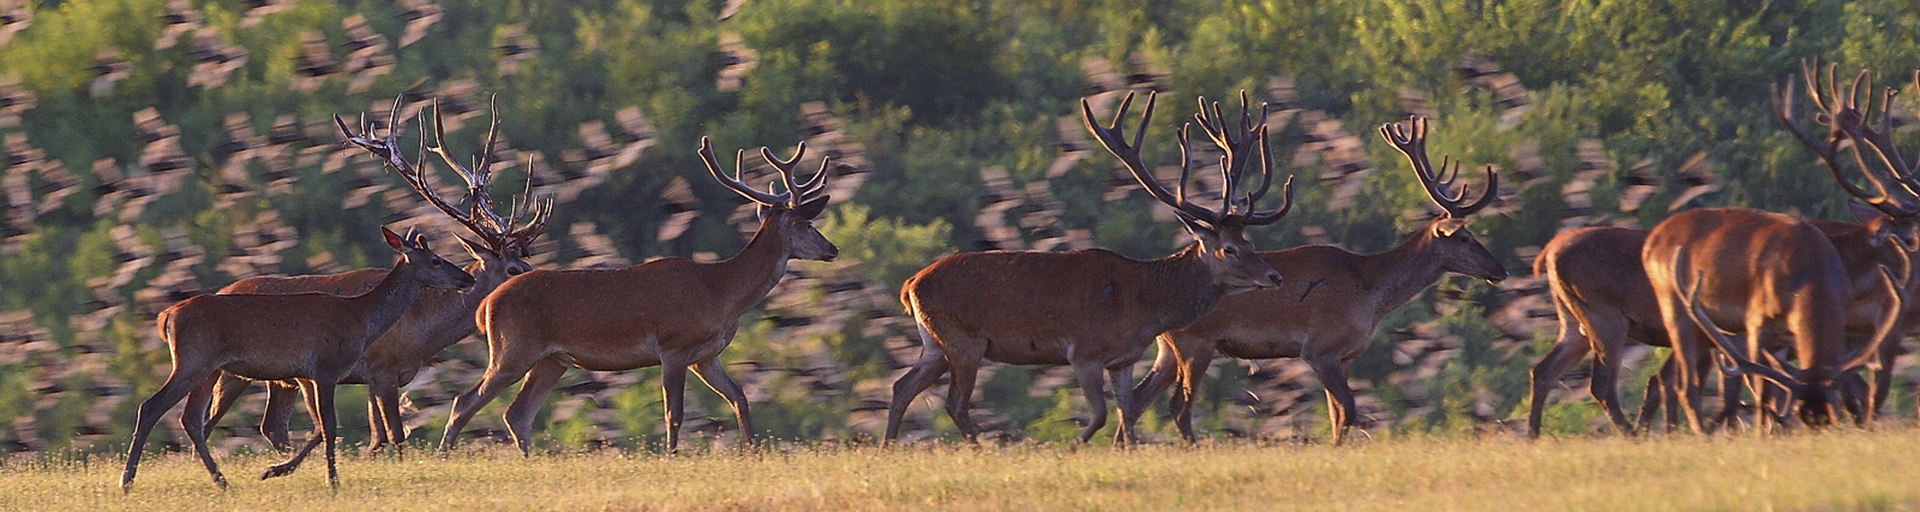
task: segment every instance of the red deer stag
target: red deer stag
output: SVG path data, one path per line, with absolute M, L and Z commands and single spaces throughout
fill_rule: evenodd
M 676 451 L 682 419 L 685 378 L 689 367 L 734 408 L 744 442 L 752 443 L 753 431 L 745 393 L 726 373 L 718 356 L 734 337 L 740 316 L 759 303 L 785 273 L 789 259 L 831 261 L 839 250 L 811 225 L 826 206 L 827 159 L 812 178 L 796 184 L 792 172 L 807 150 L 802 142 L 788 160 L 779 160 L 767 147 L 760 155 L 779 172 L 785 192 L 761 192 L 742 182 L 738 174 L 746 152 L 736 152 L 736 175 L 726 176 L 705 137 L 698 152 L 712 177 L 738 194 L 761 205 L 759 229 L 735 257 L 707 264 L 671 257 L 621 269 L 537 270 L 512 278 L 481 303 L 475 318 L 490 343 L 489 367 L 479 383 L 457 397 L 439 449 L 445 453 L 457 443 L 461 430 L 479 409 L 524 375 L 526 382 L 504 416 L 509 430 L 522 452 L 531 453 L 531 422 L 568 366 L 597 371 L 622 371 L 658 365 L 662 368 L 668 451 Z
M 376 137 L 373 126 L 364 124 L 358 135 L 336 116 L 339 128 L 349 142 L 368 151 L 399 173 L 421 197 L 474 234 L 479 241 L 456 238 L 475 261 L 463 268 L 477 279 L 473 287 L 463 291 L 430 290 L 422 294 L 392 328 L 366 351 L 363 365 L 357 365 L 340 383 L 368 385 L 369 422 L 372 434 L 369 453 L 389 445 L 398 454 L 408 434 L 399 410 L 400 390 L 442 350 L 474 333 L 473 315 L 481 300 L 507 279 L 532 269 L 524 260 L 534 239 L 542 234 L 552 210 L 551 202 L 516 201 L 511 216 L 502 218 L 490 205 L 491 161 L 482 161 L 469 169 L 444 149 L 444 134 L 436 101 L 431 133 L 432 145 L 423 138 L 423 152 L 433 153 L 462 176 L 468 186 L 467 200 L 472 210 L 463 213 L 433 190 L 424 153 L 412 163 L 399 154 L 397 135 L 400 105 L 396 100 L 385 137 Z M 245 279 L 221 289 L 219 293 L 291 293 L 314 292 L 348 295 L 365 292 L 386 275 L 386 269 L 360 269 L 339 274 L 300 276 L 262 276 Z M 269 383 L 270 395 L 261 426 L 262 433 L 277 449 L 288 450 L 288 421 L 295 405 L 297 388 L 290 383 Z M 228 374 L 221 379 L 207 424 L 210 430 L 248 387 L 247 380 Z M 499 121 L 495 114 L 482 155 L 492 155 Z M 531 215 L 524 226 L 519 223 L 523 215 Z
M 149 433 L 164 414 L 183 398 L 189 398 L 180 421 L 196 452 L 218 486 L 226 488 L 226 482 L 208 450 L 203 429 L 216 373 L 223 371 L 256 380 L 297 379 L 308 397 L 309 412 L 316 416 L 316 433 L 308 445 L 325 440 L 329 483 L 336 488 L 335 439 L 338 433 L 333 400 L 336 383 L 360 360 L 367 347 L 393 325 L 424 288 L 459 289 L 473 286 L 473 277 L 434 254 L 419 236 L 402 237 L 382 228 L 386 243 L 401 255 L 400 261 L 370 292 L 349 297 L 317 293 L 278 295 L 244 294 L 196 296 L 181 302 L 159 314 L 156 323 L 170 350 L 174 368 L 162 387 L 140 405 L 136 426 L 121 483 L 123 492 L 131 485 Z M 262 479 L 284 473 L 296 460 L 270 467 Z
M 1491 166 L 1487 168 L 1487 189 L 1471 204 L 1463 202 L 1467 190 L 1451 191 L 1460 167 L 1445 157 L 1436 173 L 1425 152 L 1427 121 L 1420 116 L 1410 119 L 1411 131 L 1392 123 L 1382 126 L 1379 133 L 1407 157 L 1427 196 L 1445 211 L 1388 252 L 1361 256 L 1333 246 L 1308 246 L 1259 254 L 1270 266 L 1297 278 L 1283 287 L 1225 298 L 1214 310 L 1187 326 L 1160 336 L 1160 351 L 1149 374 L 1134 391 L 1134 401 L 1143 407 L 1170 385 L 1174 388 L 1168 408 L 1184 438 L 1196 440 L 1191 424 L 1192 394 L 1217 352 L 1241 359 L 1301 358 L 1310 365 L 1325 387 L 1336 445 L 1343 440 L 1346 428 L 1355 424 L 1353 394 L 1347 384 L 1346 365 L 1366 349 L 1380 320 L 1451 271 L 1492 282 L 1508 277 L 1503 265 L 1465 228 L 1469 216 L 1497 198 L 1498 178 Z
M 1129 427 L 1138 409 L 1130 398 L 1131 370 L 1158 333 L 1183 326 L 1210 310 L 1222 296 L 1281 285 L 1281 276 L 1259 257 L 1244 234 L 1245 227 L 1277 222 L 1292 205 L 1291 178 L 1283 187 L 1283 206 L 1270 212 L 1252 210 L 1271 185 L 1271 154 L 1266 137 L 1264 106 L 1260 125 L 1251 122 L 1243 92 L 1241 119 L 1236 131 L 1220 114 L 1218 104 L 1201 99 L 1196 119 L 1210 140 L 1222 151 L 1223 207 L 1217 211 L 1189 202 L 1187 184 L 1193 153 L 1185 126 L 1179 134 L 1181 173 L 1177 191 L 1168 191 L 1139 158 L 1140 145 L 1151 122 L 1155 96 L 1149 92 L 1143 120 L 1130 145 L 1121 126 L 1134 96 L 1124 98 L 1110 127 L 1097 125 L 1091 107 L 1083 100 L 1083 115 L 1089 129 L 1127 168 L 1151 196 L 1174 209 L 1197 243 L 1169 257 L 1141 262 L 1099 248 L 1061 253 L 998 251 L 955 254 L 936 261 L 905 282 L 900 299 L 918 325 L 923 348 L 919 361 L 895 382 L 884 439 L 895 439 L 906 407 L 943 374 L 951 372 L 946 410 L 968 441 L 977 442 L 978 431 L 967 411 L 982 359 L 1011 364 L 1071 364 L 1093 415 L 1078 439 L 1083 443 L 1104 426 L 1107 414 L 1103 373 L 1115 392 L 1121 414 L 1118 438 L 1124 444 L 1135 439 Z M 1249 163 L 1259 164 L 1261 186 L 1243 197 L 1237 193 Z
M 1659 347 L 1671 347 L 1639 254 L 1649 230 L 1621 228 L 1584 228 L 1563 232 L 1550 241 L 1534 262 L 1534 272 L 1548 278 L 1560 321 L 1561 334 L 1554 348 L 1534 367 L 1528 431 L 1537 437 L 1548 393 L 1569 368 L 1591 352 L 1595 355 L 1592 392 L 1621 432 L 1635 431 L 1620 409 L 1614 383 L 1618 372 L 1618 357 L 1628 340 Z M 1915 212 L 1920 212 L 1920 196 L 1896 194 L 1894 188 L 1866 170 L 1864 160 L 1855 160 L 1878 193 L 1869 193 L 1851 184 L 1844 176 L 1837 153 L 1848 136 L 1841 124 L 1823 120 L 1829 127 L 1828 139 L 1821 143 L 1799 131 L 1792 118 L 1791 83 L 1784 94 L 1774 94 L 1776 118 L 1826 165 L 1830 174 L 1846 192 L 1870 205 L 1872 210 L 1849 203 L 1860 224 L 1818 220 L 1808 222 L 1823 232 L 1840 255 L 1853 293 L 1847 315 L 1849 347 L 1869 342 L 1886 308 L 1878 267 L 1900 268 L 1906 258 L 1902 244 L 1885 243 L 1892 236 L 1906 237 L 1901 222 L 1911 223 Z M 1862 119 L 1853 105 L 1838 103 L 1829 71 L 1827 100 L 1820 97 L 1821 88 L 1809 80 L 1809 94 L 1821 111 L 1820 119 Z M 1667 393 L 1661 375 L 1672 376 L 1671 360 L 1650 382 L 1639 420 L 1644 425 Z M 1728 388 L 1723 396 L 1731 407 L 1739 394 Z M 1870 396 L 1861 397 L 1869 410 L 1882 399 Z M 1734 409 L 1727 406 L 1715 422 L 1723 422 Z M 1903 323 L 1915 312 L 1910 304 L 1901 315 Z M 1907 279 L 1905 294 L 1912 295 L 1915 282 Z M 1806 76 L 1813 78 L 1811 65 Z
M 1896 260 L 1907 261 L 1920 250 L 1920 181 L 1889 136 L 1892 129 L 1889 110 L 1895 89 L 1884 90 L 1877 111 L 1882 127 L 1876 130 L 1869 121 L 1872 101 L 1864 112 L 1860 107 L 1861 93 L 1870 93 L 1869 70 L 1861 69 L 1846 95 L 1842 97 L 1834 75 L 1836 66 L 1831 64 L 1826 69 L 1823 92 L 1815 63 L 1803 62 L 1802 69 L 1811 102 L 1819 109 L 1815 120 L 1828 126 L 1828 135 L 1823 145 L 1800 130 L 1793 117 L 1791 81 L 1783 93 L 1772 95 L 1776 120 L 1825 163 L 1831 175 L 1844 190 L 1866 203 L 1871 209 L 1849 204 L 1859 224 L 1814 222 L 1830 234 L 1842 227 L 1854 231 L 1851 247 L 1834 240 L 1852 270 L 1855 261 L 1875 260 L 1890 266 Z M 1874 412 L 1884 403 L 1891 386 L 1893 359 L 1905 352 L 1897 338 L 1880 346 L 1880 368 L 1875 369 L 1865 407 Z M 1872 324 L 1863 318 L 1881 310 L 1877 307 L 1864 307 L 1859 298 L 1871 287 L 1872 277 L 1852 272 L 1855 285 L 1855 308 L 1849 316 L 1849 332 L 1864 333 Z M 1854 186 L 1841 174 L 1838 151 L 1849 149 L 1854 163 L 1873 188 L 1871 193 Z M 1906 333 L 1920 326 L 1920 304 L 1908 304 L 1902 312 L 1895 332 Z M 1904 291 L 1910 295 L 1920 290 L 1920 283 L 1903 272 Z M 1874 173 L 1868 162 L 1879 162 L 1893 179 L 1891 184 Z M 1920 93 L 1920 71 L 1913 73 L 1915 90 Z M 1863 149 L 1872 151 L 1872 158 L 1863 155 Z
M 1845 327 L 1853 293 L 1841 256 L 1830 241 L 1813 225 L 1782 215 L 1744 208 L 1710 208 L 1681 212 L 1660 223 L 1649 234 L 1641 255 L 1674 351 L 1675 381 L 1670 387 L 1690 428 L 1697 433 L 1705 432 L 1697 411 L 1699 379 L 1707 368 L 1709 347 L 1718 348 L 1735 362 L 1722 371 L 1747 375 L 1750 389 L 1759 397 L 1766 381 L 1791 389 L 1801 420 L 1812 427 L 1835 421 L 1841 398 L 1832 384 L 1844 373 L 1877 360 L 1879 344 L 1892 332 L 1900 305 L 1893 271 L 1881 270 L 1892 301 L 1883 313 L 1873 339 L 1864 347 L 1847 346 Z M 1785 337 L 1799 367 L 1779 369 L 1756 363 L 1750 355 L 1772 350 L 1772 340 Z M 1743 348 L 1718 331 L 1719 324 L 1740 325 L 1749 342 Z M 1683 298 L 1696 293 L 1700 299 L 1690 307 Z M 1683 289 L 1683 280 L 1696 283 Z M 1764 413 L 1755 420 L 1765 422 Z

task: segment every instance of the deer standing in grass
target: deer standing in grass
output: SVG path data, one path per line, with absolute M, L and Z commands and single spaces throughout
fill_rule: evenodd
M 1707 368 L 1709 348 L 1718 348 L 1734 362 L 1721 370 L 1747 376 L 1750 390 L 1762 397 L 1767 382 L 1787 388 L 1803 423 L 1820 427 L 1837 420 L 1842 398 L 1833 384 L 1844 374 L 1878 359 L 1880 344 L 1891 335 L 1902 304 L 1895 271 L 1880 267 L 1887 300 L 1873 338 L 1863 347 L 1848 346 L 1845 328 L 1854 290 L 1839 252 L 1818 228 L 1790 217 L 1746 208 L 1710 208 L 1680 212 L 1654 227 L 1642 249 L 1642 258 L 1674 352 L 1675 382 L 1670 386 L 1692 431 L 1705 432 L 1697 410 L 1699 381 Z M 1771 353 L 1782 340 L 1799 367 L 1776 368 L 1755 362 L 1755 354 Z M 1740 347 L 1717 326 L 1742 325 L 1747 344 Z M 1766 413 L 1755 416 L 1764 433 Z
M 1243 359 L 1300 358 L 1309 364 L 1325 388 L 1336 444 L 1342 442 L 1347 428 L 1356 424 L 1354 396 L 1347 383 L 1346 366 L 1366 349 L 1380 320 L 1448 273 L 1458 273 L 1494 282 L 1508 277 L 1503 265 L 1465 228 L 1470 215 L 1490 204 L 1498 189 L 1498 175 L 1488 166 L 1486 190 L 1470 204 L 1463 201 L 1467 191 L 1450 192 L 1460 169 L 1445 158 L 1437 173 L 1425 153 L 1427 121 L 1414 116 L 1409 130 L 1396 123 L 1381 126 L 1381 135 L 1408 158 L 1425 192 L 1446 214 L 1427 223 L 1393 250 L 1361 256 L 1333 246 L 1312 246 L 1258 253 L 1273 268 L 1295 278 L 1284 286 L 1225 298 L 1214 310 L 1184 328 L 1171 330 L 1159 337 L 1160 350 L 1151 371 L 1133 391 L 1133 401 L 1143 407 L 1170 386 L 1174 388 L 1168 409 L 1182 435 L 1190 441 L 1197 439 L 1191 425 L 1194 392 L 1216 353 Z
M 401 175 L 421 197 L 474 234 L 479 241 L 456 238 L 475 261 L 463 268 L 477 279 L 473 287 L 460 291 L 430 290 L 422 294 L 388 332 L 363 355 L 364 365 L 358 365 L 342 379 L 341 384 L 367 384 L 371 438 L 369 453 L 388 445 L 399 454 L 408 435 L 399 407 L 401 389 L 442 350 L 474 333 L 473 315 L 482 300 L 508 278 L 532 270 L 524 260 L 534 239 L 542 234 L 552 211 L 552 202 L 516 201 L 509 218 L 495 212 L 490 201 L 491 161 L 485 160 L 465 167 L 443 147 L 445 136 L 436 102 L 431 132 L 426 131 L 424 112 L 420 121 L 423 133 L 434 137 L 422 137 L 420 156 L 411 163 L 399 153 L 397 136 L 400 105 L 396 100 L 385 137 L 376 137 L 373 126 L 365 124 L 357 135 L 338 116 L 335 121 L 348 141 L 377 157 Z M 298 276 L 262 276 L 243 279 L 220 290 L 219 294 L 317 292 L 348 296 L 366 291 L 387 274 L 386 269 L 360 269 L 339 274 Z M 297 388 L 290 383 L 269 383 L 270 394 L 260 428 L 276 449 L 288 450 L 288 421 L 295 405 Z M 434 191 L 429 175 L 425 152 L 435 154 L 467 182 L 469 212 L 462 212 Z M 227 373 L 219 383 L 206 427 L 210 430 L 248 387 L 249 381 Z M 492 155 L 498 127 L 497 113 L 490 127 L 481 158 Z M 519 224 L 524 215 L 530 215 L 525 226 Z
M 785 192 L 760 192 L 742 182 L 737 173 L 744 163 L 744 150 L 736 153 L 736 175 L 726 177 L 705 137 L 698 152 L 713 178 L 742 196 L 759 204 L 761 224 L 751 240 L 732 258 L 708 264 L 672 257 L 620 269 L 536 270 L 510 279 L 482 302 L 475 318 L 490 343 L 489 365 L 481 381 L 457 397 L 439 449 L 444 453 L 454 447 L 464 426 L 478 410 L 514 382 L 527 379 L 503 418 L 522 453 L 530 453 L 532 420 L 561 376 L 570 366 L 597 371 L 620 371 L 659 365 L 662 369 L 668 451 L 676 451 L 682 419 L 685 378 L 689 368 L 733 407 L 744 442 L 751 444 L 754 431 L 743 389 L 728 376 L 718 356 L 736 334 L 739 316 L 758 304 L 785 273 L 790 259 L 832 261 L 839 250 L 811 224 L 826 206 L 827 159 L 812 178 L 796 184 L 792 172 L 807 150 L 802 142 L 788 160 L 779 160 L 764 146 L 760 155 L 779 172 Z
M 1534 272 L 1547 277 L 1560 322 L 1560 340 L 1533 369 L 1528 431 L 1537 437 L 1548 393 L 1569 368 L 1593 352 L 1592 392 L 1618 429 L 1631 434 L 1635 428 L 1621 410 L 1614 382 L 1618 372 L 1618 358 L 1628 340 L 1656 347 L 1671 347 L 1650 282 L 1638 255 L 1650 230 L 1622 228 L 1584 228 L 1563 232 L 1548 243 L 1534 262 Z M 1819 86 L 1812 66 L 1804 66 L 1810 100 L 1821 110 L 1817 118 L 1829 128 L 1825 138 L 1817 141 L 1800 130 L 1793 119 L 1791 85 L 1773 95 L 1775 119 L 1819 158 L 1842 189 L 1868 206 L 1848 202 L 1858 223 L 1817 220 L 1807 222 L 1822 232 L 1840 255 L 1852 291 L 1846 321 L 1850 347 L 1870 343 L 1887 307 L 1878 267 L 1898 268 L 1906 266 L 1916 213 L 1920 213 L 1920 196 L 1901 183 L 1913 175 L 1895 167 L 1889 172 L 1898 181 L 1890 183 L 1870 171 L 1858 151 L 1862 146 L 1879 150 L 1871 129 L 1860 124 L 1865 119 L 1853 101 L 1841 102 L 1829 69 L 1825 87 Z M 1660 373 L 1651 378 L 1638 422 L 1645 426 L 1664 398 L 1671 394 L 1667 381 L 1677 378 L 1670 360 Z M 1868 412 L 1884 401 L 1890 371 L 1877 371 L 1872 391 L 1847 400 Z M 1876 191 L 1870 193 L 1848 182 L 1838 152 L 1853 146 L 1856 166 Z M 1724 423 L 1736 409 L 1737 391 L 1730 386 L 1722 386 L 1726 405 L 1713 423 Z M 1881 345 L 1881 364 L 1889 366 L 1900 347 L 1895 339 Z M 1917 307 L 1904 302 L 1899 325 L 1912 326 Z M 1902 293 L 1911 296 L 1919 282 L 1905 278 Z M 1863 412 L 1856 417 L 1863 424 L 1873 416 Z M 1669 410 L 1670 424 L 1677 412 L 1677 402 Z M 1894 332 L 1906 332 L 1909 327 L 1896 326 Z M 1896 276 L 1909 275 L 1907 270 L 1896 270 Z
M 1185 325 L 1210 310 L 1223 296 L 1281 285 L 1281 275 L 1260 259 L 1244 233 L 1245 227 L 1275 223 L 1287 213 L 1292 203 L 1291 178 L 1283 188 L 1283 207 L 1255 212 L 1254 205 L 1268 191 L 1272 173 L 1263 105 L 1260 125 L 1250 121 L 1244 94 L 1238 129 L 1220 115 L 1218 104 L 1200 99 L 1201 112 L 1195 116 L 1208 138 L 1222 150 L 1223 206 L 1217 211 L 1188 202 L 1187 185 L 1192 153 L 1186 127 L 1180 131 L 1181 175 L 1177 191 L 1168 191 L 1139 158 L 1140 145 L 1151 119 L 1155 98 L 1150 92 L 1141 124 L 1130 145 L 1121 127 L 1134 95 L 1123 100 L 1110 127 L 1099 126 L 1084 99 L 1083 117 L 1096 139 L 1122 162 L 1152 197 L 1173 208 L 1197 242 L 1172 256 L 1152 261 L 1137 261 L 1099 248 L 1061 253 L 998 251 L 954 254 L 934 262 L 904 283 L 900 299 L 919 327 L 922 358 L 894 384 L 884 439 L 896 439 L 906 407 L 943 374 L 951 374 L 946 410 L 967 440 L 977 442 L 978 430 L 967 413 L 978 370 L 983 360 L 1012 364 L 1071 364 L 1093 416 L 1078 438 L 1083 444 L 1107 422 L 1106 383 L 1115 391 L 1121 417 L 1117 437 L 1123 444 L 1136 440 L 1129 427 L 1138 410 L 1130 396 L 1131 370 L 1158 333 Z M 1237 193 L 1248 164 L 1259 165 L 1261 185 L 1245 197 Z
M 123 492 L 131 485 L 149 433 L 162 416 L 183 398 L 189 399 L 180 421 L 195 450 L 217 485 L 224 489 L 227 485 L 208 449 L 203 428 L 217 373 L 224 372 L 255 380 L 296 379 L 308 398 L 309 412 L 316 417 L 316 431 L 307 448 L 325 440 L 329 485 L 339 487 L 335 461 L 335 439 L 338 434 L 333 398 L 337 381 L 359 362 L 368 346 L 392 326 L 425 288 L 461 289 L 473 286 L 475 280 L 464 271 L 436 256 L 421 238 L 410 233 L 406 238 L 382 228 L 386 243 L 402 258 L 370 292 L 347 297 L 318 293 L 275 295 L 243 294 L 194 296 L 158 314 L 157 325 L 172 354 L 173 370 L 161 388 L 141 404 L 121 484 Z M 294 458 L 268 469 L 262 479 L 287 473 L 306 454 L 305 450 Z

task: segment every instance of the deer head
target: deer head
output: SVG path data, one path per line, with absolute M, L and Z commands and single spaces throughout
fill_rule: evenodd
M 382 226 L 381 231 L 387 245 L 401 255 L 401 261 L 396 267 L 396 272 L 404 272 L 428 288 L 455 290 L 467 289 L 475 285 L 475 279 L 465 271 L 441 258 L 432 251 L 423 235 L 417 234 L 411 230 L 403 237 Z
M 420 196 L 475 235 L 479 241 L 457 236 L 462 247 L 488 271 L 499 272 L 508 277 L 531 271 L 531 266 L 523 260 L 531 255 L 531 245 L 544 231 L 552 212 L 552 197 L 540 202 L 531 198 L 531 174 L 522 194 L 515 197 L 509 215 L 504 217 L 494 210 L 490 195 L 492 155 L 497 139 L 499 121 L 496 108 L 490 124 L 483 151 L 471 165 L 462 165 L 444 146 L 444 128 L 437 98 L 433 106 L 431 130 L 427 130 L 426 111 L 421 111 L 419 123 L 423 129 L 417 158 L 410 162 L 399 153 L 397 135 L 400 122 L 401 98 L 396 96 L 384 136 L 376 136 L 376 127 L 362 119 L 360 133 L 354 133 L 340 116 L 335 116 L 336 124 L 350 143 L 374 154 L 403 177 Z M 426 153 L 432 153 L 462 176 L 467 184 L 467 211 L 460 211 L 436 192 L 426 171 Z M 529 217 L 524 225 L 520 223 L 523 216 Z
M 735 175 L 729 176 L 722 171 L 707 137 L 702 137 L 699 154 L 713 178 L 731 190 L 760 205 L 758 212 L 762 221 L 761 232 L 755 236 L 775 236 L 785 241 L 792 258 L 830 262 L 837 257 L 838 248 L 817 231 L 812 222 L 824 209 L 830 199 L 824 192 L 831 158 L 823 159 L 820 168 L 811 179 L 798 183 L 794 182 L 793 169 L 806 153 L 805 142 L 798 144 L 792 156 L 784 160 L 778 158 L 766 147 L 761 147 L 761 157 L 779 173 L 784 190 L 776 194 L 774 183 L 769 182 L 767 192 L 760 192 L 742 182 L 739 173 L 743 169 L 745 149 L 736 151 Z
M 1424 116 L 1411 116 L 1406 126 L 1396 123 L 1383 124 L 1379 130 L 1382 136 L 1408 159 L 1427 196 L 1445 212 L 1442 216 L 1429 222 L 1423 231 L 1414 235 L 1426 238 L 1425 245 L 1441 263 L 1444 270 L 1495 282 L 1505 279 L 1508 275 L 1504 265 L 1465 228 L 1471 215 L 1489 205 L 1498 192 L 1498 175 L 1490 164 L 1486 167 L 1487 189 L 1471 203 L 1464 203 L 1467 190 L 1451 191 L 1460 174 L 1460 163 L 1445 155 L 1437 173 L 1432 166 L 1425 149 L 1428 123 Z
M 1188 185 L 1193 155 L 1189 135 L 1190 124 L 1184 125 L 1179 133 L 1181 156 L 1180 179 L 1175 191 L 1168 191 L 1140 159 L 1139 151 L 1153 112 L 1155 93 L 1149 92 L 1143 118 L 1131 144 L 1125 141 L 1123 123 L 1134 96 L 1130 92 L 1121 103 L 1110 126 L 1101 126 L 1094 121 L 1094 115 L 1087 100 L 1082 100 L 1084 122 L 1102 145 L 1119 159 L 1152 197 L 1173 208 L 1183 224 L 1196 240 L 1201 260 L 1207 265 L 1216 281 L 1232 292 L 1280 286 L 1282 277 L 1262 260 L 1244 234 L 1245 227 L 1270 224 L 1284 217 L 1292 206 L 1292 177 L 1283 184 L 1283 205 L 1269 211 L 1254 211 L 1253 206 L 1270 189 L 1272 174 L 1271 156 L 1265 121 L 1269 106 L 1262 104 L 1259 124 L 1254 123 L 1244 90 L 1241 94 L 1242 110 L 1237 128 L 1228 125 L 1218 104 L 1199 97 L 1199 113 L 1193 117 L 1213 144 L 1223 152 L 1219 165 L 1223 182 L 1221 207 L 1215 210 L 1188 201 Z M 1248 163 L 1258 161 L 1261 182 L 1253 192 L 1238 194 Z

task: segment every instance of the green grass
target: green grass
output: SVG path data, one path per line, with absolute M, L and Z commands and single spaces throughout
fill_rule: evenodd
M 1107 448 L 1069 449 L 1050 445 L 972 448 L 944 445 L 897 448 L 803 448 L 746 455 L 721 453 L 674 456 L 604 452 L 526 457 L 504 449 L 472 449 L 442 460 L 424 452 L 401 458 L 348 456 L 341 462 L 342 487 L 330 494 L 317 459 L 293 476 L 264 482 L 248 478 L 272 462 L 267 456 L 237 456 L 220 459 L 234 486 L 223 492 L 215 488 L 195 458 L 181 453 L 150 458 L 129 494 L 116 488 L 122 462 L 116 459 L 0 466 L 0 510 L 502 510 L 947 509 L 1170 510 L 1208 509 L 1431 510 L 1920 510 L 1920 431 L 1892 429 L 1880 432 L 1799 433 L 1778 438 L 1665 436 L 1652 438 L 1578 437 L 1531 442 L 1502 435 L 1480 440 L 1403 437 L 1344 447 L 1223 443 L 1193 447 L 1160 445 L 1124 451 Z

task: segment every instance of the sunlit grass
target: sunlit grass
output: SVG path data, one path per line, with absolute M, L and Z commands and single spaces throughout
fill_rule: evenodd
M 342 487 L 329 493 L 317 459 L 291 477 L 262 482 L 249 478 L 273 461 L 268 456 L 238 456 L 220 460 L 235 484 L 225 493 L 215 488 L 195 459 L 180 453 L 148 459 L 130 494 L 116 488 L 121 464 L 115 457 L 38 466 L 13 464 L 0 469 L 0 510 L 365 510 L 897 509 L 901 508 L 1131 510 L 1213 509 L 1432 510 L 1919 510 L 1920 433 L 1905 428 L 1884 432 L 1844 431 L 1773 438 L 1672 436 L 1637 439 L 1580 437 L 1532 442 L 1504 436 L 1481 440 L 1404 437 L 1345 447 L 1224 443 L 1192 447 L 1161 445 L 1129 450 L 1030 446 L 972 448 L 950 445 L 897 448 L 804 448 L 751 454 L 627 455 L 611 451 L 526 458 L 505 449 L 474 449 L 443 459 L 421 452 L 404 458 L 348 456 L 341 462 Z

